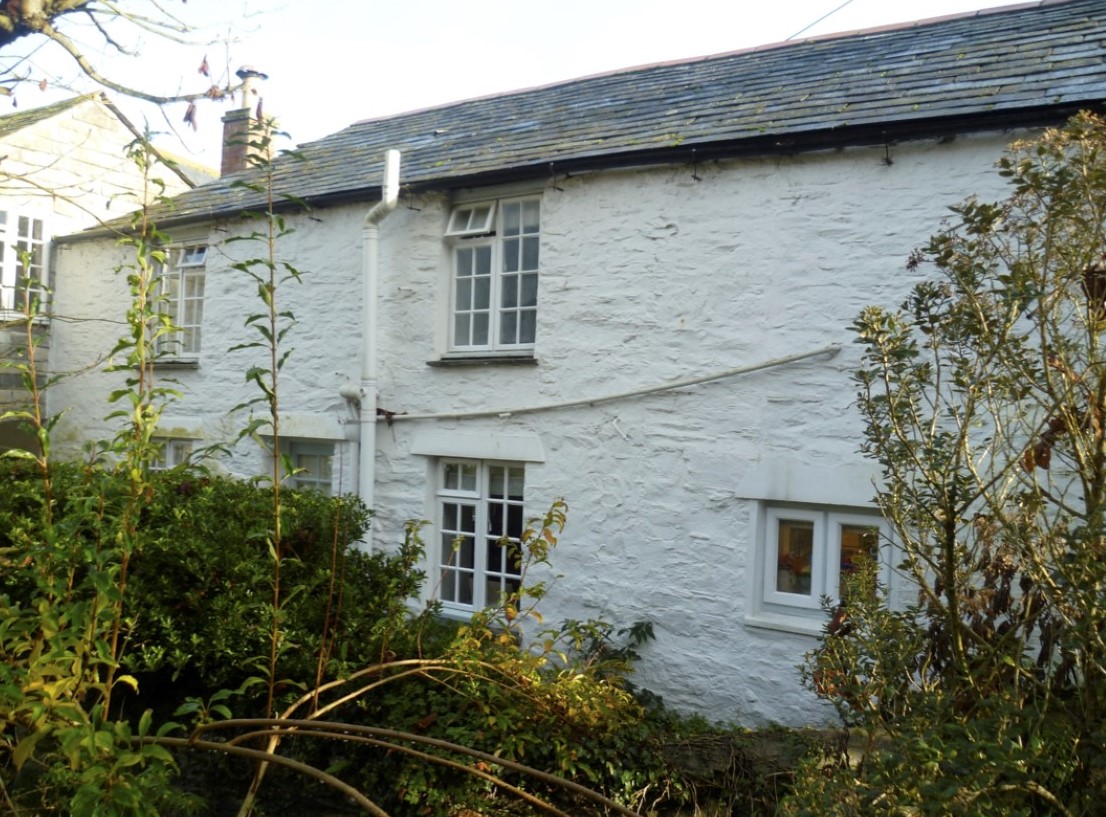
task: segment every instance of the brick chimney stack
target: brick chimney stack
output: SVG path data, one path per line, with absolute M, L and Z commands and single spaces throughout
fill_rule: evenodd
M 256 141 L 261 135 L 256 133 L 251 134 L 251 126 L 257 123 L 260 112 L 260 98 L 256 86 L 256 81 L 267 79 L 267 75 L 248 66 L 244 66 L 235 73 L 242 80 L 241 93 L 242 106 L 226 113 L 222 119 L 224 124 L 222 156 L 220 174 L 225 175 L 247 169 L 249 156 L 257 153 L 257 147 L 250 148 L 251 138 Z

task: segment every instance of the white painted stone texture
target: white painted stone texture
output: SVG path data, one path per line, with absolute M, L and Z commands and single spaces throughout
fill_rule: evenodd
M 1011 133 L 775 158 L 586 174 L 539 183 L 542 222 L 537 365 L 429 366 L 443 355 L 449 296 L 449 252 L 442 238 L 450 202 L 445 193 L 406 197 L 381 226 L 379 314 L 379 406 L 398 416 L 377 426 L 375 546 L 398 543 L 405 519 L 433 517 L 434 448 L 453 438 L 464 451 L 525 451 L 527 508 L 538 515 L 558 496 L 569 502 L 568 526 L 554 555 L 545 621 L 599 616 L 621 626 L 649 618 L 658 638 L 643 648 L 638 681 L 676 707 L 736 721 L 803 724 L 831 717 L 801 685 L 796 666 L 816 641 L 817 623 L 790 627 L 762 616 L 758 604 L 765 501 L 807 503 L 829 508 L 870 508 L 872 470 L 857 454 L 862 429 L 849 376 L 858 359 L 848 326 L 865 304 L 897 305 L 918 273 L 906 272 L 907 255 L 939 227 L 947 207 L 974 192 L 991 199 L 1004 194 L 993 165 Z M 297 317 L 280 397 L 302 435 L 335 441 L 341 456 L 335 471 L 343 489 L 356 488 L 356 414 L 339 390 L 359 379 L 361 223 L 367 205 L 326 209 L 288 219 L 295 231 L 277 251 L 305 273 L 303 285 L 283 285 L 280 299 Z M 167 412 L 168 424 L 192 417 L 208 442 L 229 441 L 246 417 L 228 410 L 254 395 L 242 372 L 262 360 L 257 352 L 225 350 L 250 338 L 242 319 L 259 308 L 252 284 L 229 264 L 258 252 L 243 243 L 218 243 L 253 226 L 222 222 L 181 238 L 210 240 L 202 355 L 197 368 L 171 370 L 184 394 Z M 107 242 L 74 242 L 63 252 L 61 268 L 83 285 L 57 297 L 78 321 L 58 328 L 55 346 L 60 368 L 80 373 L 54 391 L 51 408 L 69 410 L 62 432 L 69 443 L 109 431 L 101 398 L 111 381 L 95 365 L 121 328 L 113 320 L 125 288 L 109 271 L 125 257 Z M 622 392 L 822 349 L 834 343 L 840 352 L 676 390 L 571 408 L 480 419 L 406 420 L 401 415 L 531 407 Z M 255 443 L 241 443 L 219 466 L 240 474 L 258 474 L 263 460 Z
M 123 215 L 136 208 L 143 198 L 181 193 L 188 188 L 182 179 L 157 164 L 150 174 L 164 181 L 161 186 L 153 186 L 126 153 L 137 136 L 99 98 L 89 97 L 54 114 L 14 130 L 6 130 L 0 138 L 0 211 L 4 212 L 7 225 L 5 263 L 12 264 L 15 258 L 15 228 L 19 217 L 41 220 L 46 243 L 50 287 L 65 289 L 70 297 L 77 296 L 89 283 L 79 278 L 59 280 L 56 265 L 49 264 L 50 236 L 70 234 Z M 0 305 L 0 361 L 24 362 L 27 345 L 25 325 L 18 324 L 19 313 L 7 314 Z M 19 373 L 0 366 L 0 412 L 28 407 Z M 42 336 L 36 353 L 43 376 L 50 364 L 49 348 L 53 345 L 48 328 L 50 323 L 45 315 L 36 321 L 35 334 Z M 32 444 L 14 423 L 0 423 L 0 448 Z M 59 323 L 70 317 L 59 313 Z M 114 318 L 121 316 L 116 307 Z

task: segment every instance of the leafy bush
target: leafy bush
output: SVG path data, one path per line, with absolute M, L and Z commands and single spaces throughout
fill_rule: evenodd
M 913 262 L 933 261 L 940 278 L 919 284 L 897 312 L 867 308 L 854 325 L 866 349 L 858 399 L 867 422 L 866 452 L 884 468 L 879 501 L 902 549 L 902 569 L 918 586 L 917 605 L 893 611 L 877 591 L 857 586 L 810 660 L 808 679 L 867 740 L 860 765 L 809 771 L 787 814 L 1097 814 L 1106 791 L 1106 459 L 1106 122 L 1085 113 L 1039 139 L 1014 145 L 999 167 L 1012 186 L 1008 199 L 990 204 L 971 200 L 954 209 L 958 222 L 933 238 Z

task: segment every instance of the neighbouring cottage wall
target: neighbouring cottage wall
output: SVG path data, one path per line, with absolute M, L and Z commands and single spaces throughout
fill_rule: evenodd
M 754 608 L 764 499 L 847 507 L 869 504 L 871 470 L 856 453 L 862 432 L 850 376 L 859 356 L 848 327 L 863 305 L 900 303 L 917 274 L 906 272 L 906 256 L 939 228 L 948 206 L 973 193 L 999 198 L 1004 192 L 993 165 L 1011 134 L 892 146 L 855 149 L 777 158 L 584 174 L 543 184 L 537 365 L 432 367 L 444 349 L 449 293 L 449 253 L 441 238 L 450 206 L 444 194 L 407 198 L 381 225 L 379 406 L 391 412 L 418 413 L 530 406 L 623 391 L 841 344 L 841 353 L 659 394 L 549 412 L 488 419 L 380 421 L 377 428 L 375 546 L 388 548 L 401 539 L 403 520 L 434 515 L 433 466 L 426 440 L 459 439 L 492 459 L 497 441 L 524 440 L 544 454 L 526 468 L 527 510 L 539 515 L 556 496 L 569 503 L 568 525 L 546 578 L 557 576 L 543 609 L 547 623 L 600 616 L 622 627 L 644 618 L 654 622 L 657 640 L 645 647 L 637 681 L 679 708 L 750 722 L 804 723 L 830 717 L 800 685 L 796 665 L 817 640 L 811 635 L 761 626 Z M 288 339 L 294 350 L 282 374 L 281 403 L 293 427 L 328 426 L 338 445 L 343 487 L 356 465 L 357 417 L 338 391 L 359 378 L 362 206 L 347 205 L 288 218 L 294 231 L 277 252 L 304 272 L 304 283 L 283 286 L 281 300 L 300 320 Z M 208 257 L 203 350 L 198 368 L 171 370 L 184 394 L 168 411 L 170 422 L 194 421 L 208 442 L 231 441 L 246 417 L 228 410 L 257 394 L 243 372 L 265 361 L 260 350 L 225 351 L 253 338 L 242 321 L 260 307 L 253 284 L 230 264 L 260 252 L 245 242 L 219 245 Z M 72 242 L 63 253 L 61 268 L 82 283 L 57 295 L 71 320 L 57 326 L 56 359 L 62 369 L 81 372 L 57 387 L 50 406 L 71 410 L 59 432 L 69 444 L 108 431 L 102 395 L 117 381 L 92 366 L 119 334 L 125 282 L 107 272 L 126 256 L 123 249 L 101 242 Z M 258 445 L 245 440 L 219 464 L 233 473 L 258 474 L 263 465 Z M 231 222 L 176 238 L 213 241 L 250 232 L 251 225 Z
M 277 289 L 279 310 L 293 312 L 298 322 L 286 341 L 291 353 L 280 375 L 281 399 L 289 432 L 303 429 L 305 420 L 322 417 L 340 442 L 357 435 L 354 417 L 338 390 L 357 379 L 361 305 L 360 274 L 360 228 L 363 210 L 347 207 L 289 215 L 286 220 L 291 234 L 277 243 L 278 257 L 294 265 L 302 275 L 302 283 L 287 280 Z M 162 383 L 181 392 L 165 411 L 167 433 L 178 427 L 202 430 L 202 443 L 231 445 L 229 453 L 215 461 L 215 466 L 239 475 L 257 475 L 263 467 L 261 448 L 251 439 L 232 445 L 253 415 L 265 415 L 266 406 L 231 410 L 262 395 L 245 377 L 246 370 L 270 363 L 264 348 L 232 349 L 262 339 L 244 324 L 249 315 L 265 311 L 253 280 L 233 264 L 267 255 L 265 245 L 254 241 L 228 240 L 250 235 L 258 225 L 250 221 L 236 220 L 205 227 L 184 227 L 167 230 L 172 243 L 208 243 L 201 355 L 197 366 L 158 365 L 155 370 Z M 72 374 L 51 393 L 51 410 L 67 412 L 58 430 L 60 450 L 72 455 L 84 439 L 110 437 L 122 422 L 103 419 L 111 411 L 102 397 L 123 383 L 122 373 L 108 374 L 97 363 L 126 331 L 122 318 L 129 300 L 125 276 L 133 263 L 133 249 L 104 240 L 66 242 L 59 253 L 59 268 L 81 284 L 57 292 L 57 311 L 65 320 L 55 322 L 56 368 Z M 344 490 L 351 490 L 356 457 L 348 450 L 336 467 Z
M 0 195 L 14 206 L 33 207 L 40 216 L 48 219 L 48 228 L 55 236 L 95 225 L 98 219 L 116 218 L 136 208 L 144 196 L 173 195 L 188 189 L 183 181 L 164 167 L 155 167 L 149 175 L 160 179 L 164 186 L 150 184 L 148 190 L 142 172 L 126 154 L 135 137 L 105 106 L 93 100 L 88 100 L 64 112 L 14 132 L 3 138 L 4 157 L 0 167 Z
M 142 173 L 125 154 L 134 136 L 104 105 L 89 99 L 69 109 L 4 136 L 0 164 L 0 211 L 7 213 L 7 241 L 13 242 L 17 216 L 42 220 L 46 238 L 93 226 L 101 219 L 114 218 L 134 208 L 142 196 L 171 195 L 187 189 L 183 181 L 163 167 L 152 171 L 164 179 L 164 186 L 146 188 Z M 23 326 L 2 324 L 6 316 L 0 313 L 0 362 L 25 363 L 27 342 Z M 29 402 L 17 370 L 0 371 L 0 412 L 14 408 L 28 408 Z M 0 448 L 31 446 L 29 439 L 15 422 L 0 423 Z M 40 342 L 36 352 L 38 366 L 43 373 L 51 363 L 48 351 L 55 345 L 45 322 L 35 325 Z M 56 267 L 48 261 L 50 287 L 58 287 Z

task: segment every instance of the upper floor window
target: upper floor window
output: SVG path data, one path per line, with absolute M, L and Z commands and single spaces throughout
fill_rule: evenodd
M 540 263 L 540 201 L 534 198 L 456 206 L 452 211 L 445 235 L 451 242 L 452 274 L 450 350 L 457 352 L 496 352 L 532 349 L 536 338 L 537 300 Z
M 438 510 L 440 600 L 446 608 L 469 611 L 499 604 L 505 597 L 517 592 L 521 587 L 522 559 L 519 543 L 524 527 L 524 466 L 520 464 L 449 459 L 440 461 L 437 491 Z
M 28 296 L 41 298 L 46 282 L 46 254 L 48 239 L 43 220 L 26 215 L 0 210 L 0 311 L 23 311 L 26 307 Z
M 200 350 L 204 302 L 205 270 L 207 247 L 202 245 L 171 247 L 166 254 L 166 262 L 158 273 L 160 283 L 161 311 L 172 325 L 174 330 L 158 336 L 157 349 L 160 356 L 172 359 L 193 360 L 199 357 Z

